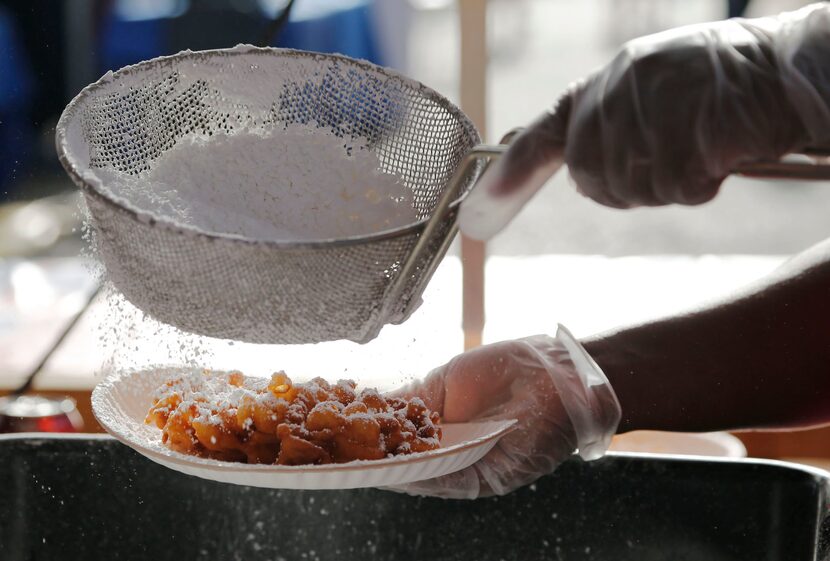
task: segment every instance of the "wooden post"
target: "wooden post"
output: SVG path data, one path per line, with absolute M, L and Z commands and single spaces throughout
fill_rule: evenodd
M 460 30 L 460 107 L 470 117 L 480 132 L 482 139 L 486 139 L 486 93 L 487 55 L 486 20 L 487 0 L 458 0 Z M 463 306 L 462 327 L 464 331 L 465 350 L 481 345 L 485 320 L 484 275 L 486 255 L 486 244 L 462 236 L 461 243 Z

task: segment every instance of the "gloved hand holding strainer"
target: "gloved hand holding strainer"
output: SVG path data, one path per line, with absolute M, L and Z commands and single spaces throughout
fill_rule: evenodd
M 398 391 L 408 396 L 421 396 L 429 408 L 441 413 L 443 421 L 451 423 L 487 420 L 518 419 L 516 429 L 504 436 L 484 458 L 472 466 L 444 477 L 409 484 L 399 489 L 411 494 L 470 499 L 494 494 L 501 495 L 528 484 L 551 472 L 575 452 L 587 461 L 602 456 L 618 426 L 621 415 L 620 405 L 606 377 L 580 344 L 564 327 L 560 326 L 556 337 L 541 335 L 487 345 L 462 354 L 432 372 L 422 381 L 416 382 Z
M 630 41 L 610 64 L 570 87 L 551 111 L 542 115 L 512 143 L 508 152 L 488 172 L 465 202 L 460 218 L 461 231 L 472 237 L 484 240 L 496 234 L 564 163 L 580 192 L 604 205 L 621 208 L 671 204 L 700 204 L 715 196 L 723 179 L 743 165 L 759 161 L 773 161 L 797 148 L 830 145 L 830 3 L 821 3 L 773 18 L 749 20 L 737 19 L 681 28 Z

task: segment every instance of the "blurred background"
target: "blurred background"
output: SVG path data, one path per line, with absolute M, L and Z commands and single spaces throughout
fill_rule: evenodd
M 455 0 L 295 0 L 285 26 L 274 25 L 287 0 L 0 0 L 0 392 L 18 386 L 96 285 L 81 259 L 83 230 L 77 192 L 57 162 L 53 143 L 55 125 L 65 105 L 79 90 L 109 70 L 188 48 L 194 50 L 254 43 L 345 54 L 395 68 L 459 103 L 461 88 L 459 2 Z M 830 235 L 830 184 L 729 179 L 719 197 L 700 208 L 668 208 L 621 211 L 604 208 L 576 194 L 565 173 L 558 174 L 508 229 L 488 245 L 486 341 L 551 330 L 561 320 L 579 336 L 676 310 L 727 292 L 769 271 L 785 258 Z M 735 16 L 773 14 L 808 3 L 779 0 L 477 0 L 487 8 L 487 141 L 496 142 L 506 130 L 526 124 L 550 105 L 570 82 L 608 61 L 627 39 L 677 26 Z M 332 358 L 345 373 L 360 372 L 362 382 L 390 386 L 424 372 L 462 350 L 459 260 L 446 259 L 431 284 L 423 307 L 406 325 L 386 328 L 379 339 L 366 346 L 332 343 L 337 352 L 313 354 Z M 46 366 L 34 389 L 75 397 L 91 430 L 96 430 L 88 410 L 88 397 L 104 355 L 115 349 L 157 350 L 160 332 L 170 349 L 184 347 L 185 336 L 142 327 L 142 314 L 120 302 L 90 315 Z M 309 365 L 309 352 L 243 347 L 248 357 L 260 357 L 272 369 Z M 224 341 L 211 351 L 212 360 L 239 367 L 240 347 Z M 783 443 L 755 443 L 754 454 L 781 457 Z M 520 295 L 515 289 L 517 279 L 524 284 Z M 183 359 L 171 351 L 164 359 Z

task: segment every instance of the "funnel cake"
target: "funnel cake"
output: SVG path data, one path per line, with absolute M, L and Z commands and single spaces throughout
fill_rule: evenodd
M 355 381 L 343 380 L 331 385 L 320 377 L 305 383 L 294 384 L 284 372 L 276 372 L 270 379 L 244 376 L 240 373 L 214 374 L 206 370 L 200 374 L 185 374 L 169 379 L 157 390 L 145 422 L 155 425 L 162 430 L 162 440 L 169 448 L 183 453 L 227 461 L 289 465 L 342 463 L 358 460 L 375 460 L 392 456 L 422 452 L 439 448 L 441 436 L 438 414 L 429 410 L 419 398 L 384 397 L 372 388 L 357 392 Z

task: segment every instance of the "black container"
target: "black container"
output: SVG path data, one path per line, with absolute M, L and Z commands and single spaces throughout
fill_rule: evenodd
M 434 561 L 564 560 L 587 559 L 622 561 L 823 560 L 829 556 L 828 481 L 824 472 L 772 461 L 716 461 L 614 454 L 595 462 L 571 461 L 534 485 L 502 498 L 473 501 L 450 501 L 416 498 L 378 490 L 320 491 L 278 491 L 221 484 L 186 476 L 154 464 L 108 437 L 25 436 L 0 436 L 0 558 L 4 561 L 82 560 L 211 561 L 417 560 Z

